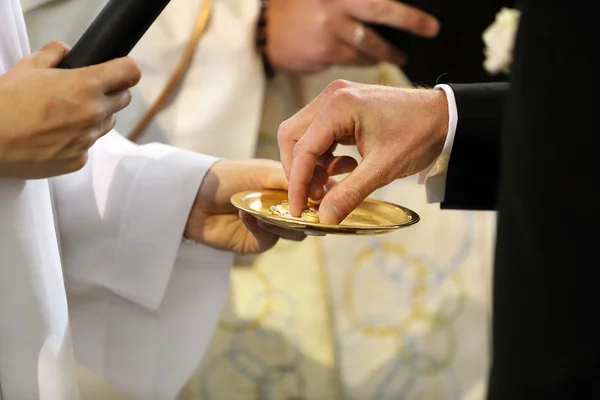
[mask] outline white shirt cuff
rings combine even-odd
[[[438,157],[429,167],[418,174],[418,180],[420,184],[425,184],[427,203],[440,203],[444,201],[445,195],[446,179],[450,156],[452,149],[458,121],[458,112],[454,93],[449,85],[436,85],[434,89],[441,89],[446,93],[447,99],[449,116],[448,131],[444,145],[441,153]]]

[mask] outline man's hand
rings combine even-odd
[[[361,23],[370,23],[383,24],[426,37],[435,37],[439,30],[439,23],[434,17],[415,8],[394,0],[270,0],[268,11],[267,55],[275,70],[298,72],[316,72],[332,65],[354,65],[365,66],[384,61],[399,65],[405,63],[405,56],[390,45],[370,29],[364,28],[364,36],[358,47],[354,41],[357,31],[361,29]]]
[[[448,129],[448,108],[446,96],[443,90],[404,89],[337,81],[331,84],[311,103],[279,127],[278,139],[282,162],[289,181],[290,212],[295,216],[299,216],[310,193],[313,199],[324,192],[316,193],[314,188],[315,176],[321,182],[323,174],[334,175],[341,172],[352,172],[323,197],[319,209],[320,219],[323,223],[338,224],[367,197],[374,191],[390,183],[394,180],[415,174],[427,168],[441,154]],[[356,145],[362,157],[360,164],[350,157],[336,157],[332,153],[338,143]]]
[[[115,113],[123,109],[130,103],[131,95],[128,89],[137,84],[141,76],[139,67],[129,58],[118,59],[100,65],[74,70],[54,69],[68,52],[68,47],[58,42],[53,42],[22,60],[13,68],[0,77],[0,177],[31,179],[45,178],[73,172],[83,167],[87,160],[87,152],[97,139],[109,132],[116,125]]]
[[[184,236],[214,248],[230,251],[240,254],[251,254],[264,252],[274,246],[280,237],[289,240],[299,241],[304,239],[305,235],[300,232],[290,231],[266,224],[243,212],[239,212],[230,202],[230,197],[239,192],[248,190],[275,189],[287,190],[288,183],[280,163],[268,160],[251,160],[247,161],[219,161],[208,172],[203,181],[189,217]]]

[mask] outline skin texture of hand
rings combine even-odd
[[[189,217],[185,232],[186,237],[214,248],[233,252],[239,254],[250,254],[261,253],[273,247],[280,238],[297,241],[303,240],[306,236],[301,232],[297,232],[286,230],[266,224],[243,212],[239,212],[230,202],[230,197],[239,192],[249,190],[274,189],[288,190],[288,182],[280,163],[269,160],[250,160],[246,161],[221,161],[214,164],[207,174],[202,183]]]
[[[445,91],[432,89],[405,89],[352,83],[345,81],[334,81],[311,103],[279,127],[278,140],[283,165],[289,181],[290,212],[295,216],[299,216],[309,195],[313,198],[323,197],[319,209],[321,223],[338,224],[367,197],[373,192],[397,179],[406,177],[422,171],[432,164],[442,151],[448,128],[448,106]],[[334,175],[343,172],[351,172],[348,176],[326,193],[315,188],[315,181],[323,181],[323,175]],[[359,163],[349,156],[337,157],[332,154],[337,144],[356,145],[363,160]]]
[[[88,151],[95,141],[110,131],[116,125],[115,113],[123,109],[130,103],[131,95],[128,89],[137,84],[141,77],[141,71],[132,59],[126,58],[114,60],[100,65],[74,70],[63,70],[55,68],[69,51],[67,46],[58,42],[52,42],[40,50],[23,59],[0,78],[0,177],[27,179],[45,178],[73,172],[83,167],[87,161]]]
[[[435,37],[439,30],[439,23],[433,16],[394,0],[270,0],[267,16],[267,54],[274,70],[294,72],[316,72],[333,65],[348,65],[369,66],[384,61],[399,65],[405,63],[405,55],[396,50],[370,29],[365,28],[365,36],[359,50],[353,46],[354,33],[361,22],[387,25],[425,37]]]

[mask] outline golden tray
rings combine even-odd
[[[418,223],[420,219],[419,215],[412,210],[390,203],[368,198],[339,225],[330,225],[303,221],[285,218],[271,213],[270,207],[274,205],[280,205],[283,201],[288,199],[287,191],[277,190],[263,190],[261,191],[249,191],[238,193],[231,197],[231,202],[235,207],[248,213],[260,220],[286,229],[301,231],[309,235],[322,236],[327,234],[342,235],[376,235],[388,233]]]

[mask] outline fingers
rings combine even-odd
[[[258,160],[258,162],[264,162],[268,163],[265,170],[261,176],[267,178],[263,185],[264,188],[273,189],[283,190],[287,190],[289,184],[284,171],[280,163],[275,161],[269,160]]]
[[[296,232],[287,230],[263,223],[250,215],[240,210],[239,214],[239,218],[247,229],[252,233],[254,243],[248,243],[247,248],[253,253],[261,253],[273,247],[277,242],[280,237],[288,240],[299,241],[303,240],[306,236],[301,232]]]
[[[322,166],[316,164],[310,184],[310,191],[309,196],[311,200],[319,200],[323,197],[325,193],[325,189],[324,187],[327,183],[329,179],[327,172]]]
[[[62,157],[75,159],[82,156],[83,154],[87,154],[87,151],[94,145],[97,140],[105,135],[113,129],[116,123],[116,116],[113,114],[91,128],[87,131],[82,131],[78,130],[73,132],[65,132],[65,136],[68,138],[68,142],[60,153]]]
[[[71,49],[65,44],[59,41],[54,41],[47,44],[39,50],[31,54],[31,55],[23,60],[30,63],[34,68],[55,68],[62,60]]]
[[[341,3],[345,11],[350,15],[360,21],[386,25],[410,32],[425,37],[434,37],[438,34],[440,27],[439,23],[436,18],[431,15],[416,8],[394,0],[344,0]]]
[[[281,161],[286,175],[289,180],[290,177],[294,148],[297,142],[304,134],[324,106],[338,90],[349,88],[359,88],[365,85],[342,80],[336,80],[329,84],[317,97],[301,110],[292,117],[281,124],[278,131],[278,143]]]
[[[311,190],[314,192],[314,196],[318,198],[315,186],[311,185],[318,157],[320,156],[318,147],[309,144],[305,141],[299,141],[295,147],[289,181],[288,195],[290,203],[290,214],[296,217],[300,216],[307,203]]]
[[[330,62],[332,65],[353,66],[366,67],[378,64],[382,60],[371,56],[368,52],[363,52],[356,48],[352,43],[352,38],[349,42],[339,35],[336,36],[337,44],[334,51],[330,56]],[[353,22],[347,21],[353,24]]]
[[[280,158],[287,178],[289,179],[290,175],[294,148],[297,142],[302,136],[318,114],[325,103],[336,89],[347,85],[341,81],[337,81],[329,85],[312,101],[292,117],[280,124],[277,137],[280,154]]]
[[[356,169],[340,182],[333,186],[324,197],[320,204],[319,211],[320,221],[325,224],[339,224],[373,192],[386,184],[384,178],[385,174],[369,159],[365,159],[356,168]]]
[[[358,164],[357,160],[350,156],[335,156],[330,153],[320,157],[319,163],[325,170],[328,176],[333,176],[350,173],[355,169]]]
[[[118,92],[114,92],[105,96],[104,98],[105,102],[105,113],[108,115],[114,114],[124,109],[131,103],[132,95],[130,90],[125,90]]]
[[[347,19],[338,24],[335,32],[338,38],[343,41],[356,52],[364,54],[367,58],[376,62],[385,61],[397,65],[404,65],[406,61],[406,56],[401,52],[389,44],[372,30],[364,26],[364,37],[358,48],[354,49],[354,39],[357,29],[361,28],[362,23],[349,19]]]
[[[87,129],[91,128],[93,129],[99,125],[105,126],[105,122],[110,119],[115,114],[128,106],[131,101],[131,94],[129,90],[125,90],[107,95],[102,95],[98,100],[94,101],[81,102],[80,106],[83,106],[83,112],[75,113],[71,116],[78,121],[82,128]]]
[[[80,135],[79,140],[80,145],[79,148],[80,151],[88,151],[95,143],[99,139],[104,136],[109,132],[115,128],[116,122],[116,115],[113,114],[108,117],[95,126],[90,129],[89,134]]]
[[[141,78],[141,71],[138,65],[129,57],[118,58],[101,64],[79,69],[80,73],[85,75],[97,81],[103,93],[108,94],[115,92],[120,92],[129,89],[137,84]]]
[[[261,229],[274,235],[285,240],[296,241],[300,241],[305,240],[306,236],[303,232],[299,231],[295,231],[282,228],[257,220],[257,226]]]
[[[343,89],[334,93],[302,137],[298,140],[292,150],[292,158],[289,176],[289,187],[288,192],[290,203],[290,213],[298,218],[304,208],[309,197],[310,187],[315,167],[320,157],[340,138],[346,135],[354,136],[354,116],[351,107],[353,103],[354,93],[351,89]]]
[[[276,244],[279,238],[278,236],[264,230],[258,226],[258,221],[250,215],[242,211],[239,212],[239,217],[244,225],[253,235],[253,243],[246,243],[247,250],[252,253],[260,253],[270,249]]]
[[[99,127],[98,125],[96,140],[105,135],[114,129],[117,120],[115,114],[112,114],[100,123]]]
[[[350,173],[355,169],[358,163],[355,159],[349,156],[340,156],[336,157],[332,155],[327,156],[322,156],[315,167],[310,185],[310,189],[309,202],[319,202],[332,186],[336,182],[329,177]],[[328,157],[326,162],[320,161],[324,157]]]

